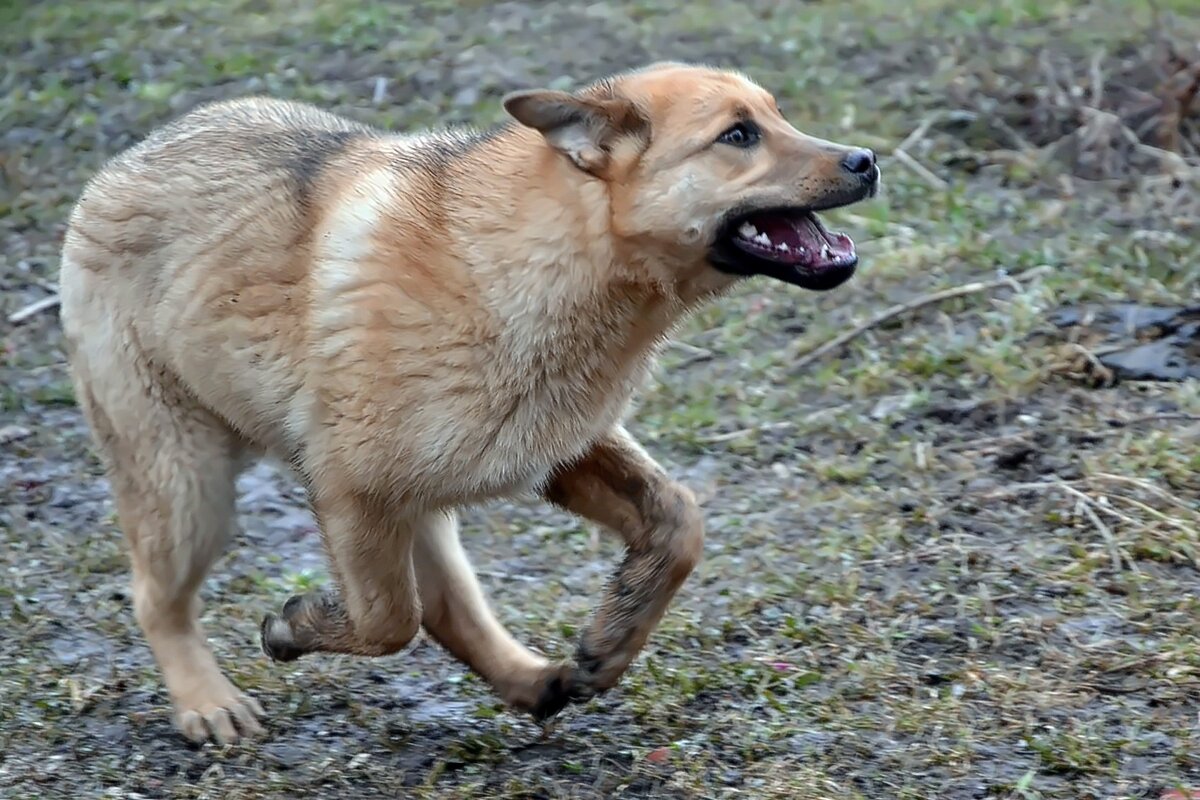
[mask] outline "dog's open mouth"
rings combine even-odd
[[[851,278],[858,263],[858,255],[849,236],[826,229],[814,211],[798,209],[770,209],[741,213],[725,224],[710,254],[714,264],[720,269],[745,275],[766,275],[806,289],[821,291],[837,287]]]
[[[714,249],[715,260],[722,266],[747,274],[765,274],[813,290],[827,290],[842,284],[854,274],[858,259],[854,243],[845,233],[828,231],[814,212],[798,208],[753,211],[739,216],[727,224]]]
[[[828,231],[813,212],[798,212],[753,213],[739,224],[733,234],[733,242],[742,249],[757,256],[810,270],[822,270],[850,266],[858,260],[853,241],[847,235]]]

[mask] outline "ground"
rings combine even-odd
[[[17,3],[0,10],[0,476],[0,794],[5,797],[876,798],[1187,798],[1200,791],[1200,445],[1200,393],[1194,380],[1145,380],[1118,364],[1120,343],[1174,334],[1176,365],[1187,364],[1189,319],[1132,331],[1120,304],[1180,308],[1200,300],[1195,97],[1198,17],[1192,0],[1143,2],[848,2],[388,3],[259,0]],[[267,466],[243,477],[242,533],[207,585],[205,620],[222,664],[269,710],[270,737],[252,745],[191,747],[172,730],[163,689],[131,614],[127,561],[106,486],[66,378],[55,309],[21,312],[53,292],[64,219],[82,184],[104,160],[160,123],[204,100],[259,92],[307,100],[394,129],[497,121],[502,92],[535,85],[570,86],[621,68],[665,57],[738,66],[777,93],[784,111],[801,130],[879,150],[887,188],[882,199],[827,217],[859,240],[862,266],[852,283],[823,295],[756,280],[684,325],[630,419],[631,430],[703,499],[708,531],[705,560],[620,688],[542,728],[501,708],[488,689],[427,640],[387,659],[315,658],[274,666],[258,650],[258,621],[298,587],[326,579],[319,541],[298,489]],[[521,639],[553,655],[567,654],[619,551],[571,519],[528,504],[496,504],[465,514],[465,542],[504,620]],[[808,353],[901,302],[912,306],[813,357]],[[930,293],[970,285],[956,296],[930,301]]]

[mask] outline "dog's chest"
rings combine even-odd
[[[436,463],[428,463],[428,475],[439,474],[443,480],[460,487],[460,493],[480,499],[523,492],[544,481],[554,469],[583,455],[594,441],[619,422],[650,369],[653,341],[639,342],[633,349],[625,338],[604,340],[591,337],[585,343],[574,332],[545,339],[538,347],[510,346],[494,353],[477,375],[473,391],[463,394],[458,402],[442,406],[439,442],[442,446],[422,449],[427,454],[439,453]]]
[[[543,314],[507,329],[489,356],[487,375],[498,413],[504,415],[505,428],[512,438],[544,443],[555,450],[575,448],[581,440],[588,441],[617,420],[648,373],[655,347],[667,329],[667,320],[658,303],[636,302],[626,298],[606,297],[607,302],[579,304],[571,314]]]
[[[414,303],[402,292],[377,303],[378,287],[368,298],[339,296],[324,310],[311,361],[311,381],[320,388],[301,404],[307,411],[289,416],[289,426],[307,440],[317,433],[319,451],[333,453],[341,469],[356,473],[355,481],[397,489],[434,503],[473,501],[525,490],[545,479],[553,469],[582,455],[599,436],[618,422],[648,371],[654,345],[667,329],[660,308],[626,296],[602,297],[580,290],[556,303],[529,287],[511,287],[504,297],[521,297],[502,308],[433,314],[428,305]]]
[[[619,421],[646,376],[649,366],[648,353],[638,353],[632,358],[615,358],[613,354],[565,347],[563,351],[526,367],[526,379],[496,392],[494,406],[498,420],[496,435],[488,447],[489,460],[511,461],[510,470],[528,473],[531,480],[537,480],[543,472],[581,455],[591,442]]]

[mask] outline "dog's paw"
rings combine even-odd
[[[542,721],[548,720],[556,715],[571,702],[575,689],[575,675],[576,669],[573,664],[568,663],[556,666],[544,676],[535,701],[527,710],[535,720]]]
[[[305,633],[313,628],[315,618],[328,613],[328,597],[320,594],[292,595],[284,604],[279,615],[266,614],[260,627],[261,645],[264,653],[274,661],[283,662],[292,661],[315,650],[312,635]]]
[[[264,715],[263,709],[255,699],[244,693],[218,673],[209,677],[186,695],[175,699],[175,723],[177,728],[186,738],[195,743],[202,743],[210,738],[223,745],[236,743],[245,739],[260,738],[266,734],[258,719]]]
[[[276,662],[291,662],[308,652],[296,644],[291,627],[286,619],[274,614],[267,614],[263,619],[260,629],[260,637],[262,650],[267,657]]]
[[[558,714],[568,705],[587,701],[597,693],[590,684],[585,673],[572,661],[550,666],[542,675],[535,699],[525,710],[539,722],[547,720]]]

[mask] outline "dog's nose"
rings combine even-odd
[[[876,164],[876,158],[875,154],[872,150],[863,148],[858,148],[851,151],[841,162],[844,169],[853,174],[860,175],[865,175],[869,173]]]

